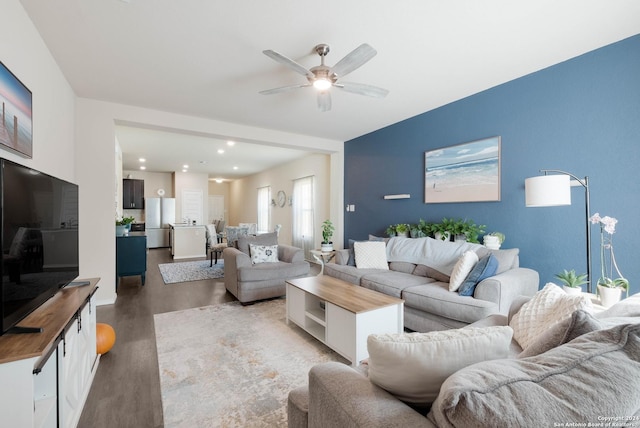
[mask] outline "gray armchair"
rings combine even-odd
[[[238,241],[238,248],[228,247],[223,250],[224,264],[224,279],[226,289],[231,292],[243,305],[257,300],[282,296],[286,294],[285,280],[308,276],[310,268],[309,263],[304,260],[304,253],[302,249],[287,245],[277,244],[276,232],[254,236],[239,236]],[[264,245],[278,245],[278,262],[273,262],[253,264],[250,255],[249,244]]]

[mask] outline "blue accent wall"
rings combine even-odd
[[[346,142],[345,147],[345,204],[355,204],[356,212],[345,212],[345,239],[365,239],[369,233],[382,236],[388,224],[417,223],[420,218],[430,221],[439,221],[444,217],[467,218],[487,226],[487,231],[501,231],[507,236],[503,248],[520,248],[520,265],[538,270],[542,287],[546,282],[554,281],[554,274],[566,268],[586,273],[584,189],[580,186],[572,188],[572,205],[560,207],[526,208],[524,201],[524,178],[540,175],[539,169],[555,169],[567,171],[579,177],[589,176],[591,195],[591,211],[617,218],[619,222],[614,237],[615,255],[621,271],[630,281],[632,294],[640,291],[640,199],[640,35],[632,37]],[[492,136],[501,136],[501,201],[494,202],[424,204],[424,151],[468,142]],[[599,276],[599,228],[591,225],[594,283]],[[403,200],[383,200],[384,194],[410,193],[412,198]]]

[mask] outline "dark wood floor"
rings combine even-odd
[[[164,427],[153,315],[168,312],[222,303],[236,300],[225,288],[223,280],[207,280],[165,285],[158,269],[158,264],[172,262],[168,249],[151,249],[148,255],[146,282],[142,287],[140,277],[123,278],[118,289],[118,298],[114,305],[101,306],[97,308],[97,321],[112,325],[116,332],[116,342],[112,350],[102,356],[78,426],[82,428],[123,428]],[[312,275],[320,270],[312,264]]]

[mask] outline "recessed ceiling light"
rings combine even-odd
[[[238,166],[234,166],[233,169],[236,170],[238,169]]]
[[[139,158],[139,162],[143,163],[147,161],[146,160],[145,158]]]
[[[183,167],[183,168],[187,169],[185,168],[189,168],[189,165],[188,164],[184,164]]]
[[[219,149],[218,148],[217,153],[222,154],[225,152],[224,149]]]
[[[234,146],[235,144],[235,142],[230,140],[228,142],[227,140],[227,145],[230,146]]]
[[[223,179],[215,179],[215,182],[219,184],[223,182]]]
[[[187,172],[187,169],[182,169],[182,172],[185,173]]]
[[[146,170],[146,166],[140,166],[140,170]]]

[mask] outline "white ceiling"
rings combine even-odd
[[[640,33],[640,2],[636,0],[449,0],[404,0],[400,2],[377,0],[327,0],[321,3],[301,0],[129,0],[20,0],[78,96],[121,103],[283,131],[345,141],[633,35]],[[311,87],[269,96],[257,94],[261,90],[306,82],[304,77],[262,55],[264,49],[272,49],[310,68],[320,62],[312,47],[325,42],[332,46],[326,62],[330,66],[365,41],[378,51],[378,55],[344,79],[386,88],[391,92],[384,100],[333,90],[333,110],[319,113]],[[134,131],[118,132],[120,143],[128,152],[132,144],[149,139]],[[285,148],[274,157],[287,158]],[[174,139],[183,149],[187,140]],[[213,177],[224,173],[208,170]],[[258,159],[267,160],[265,152]]]

